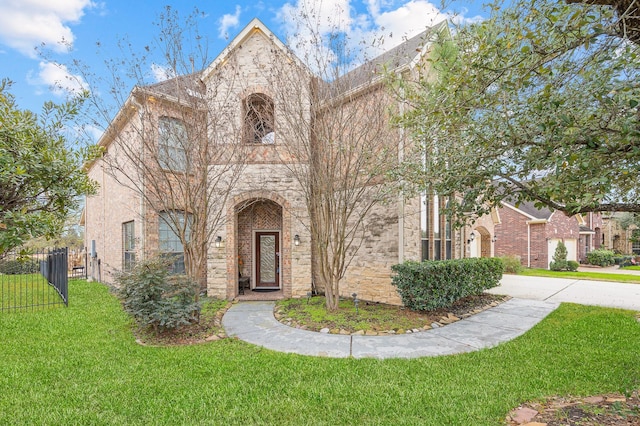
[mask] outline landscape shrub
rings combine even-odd
[[[622,267],[631,266],[636,264],[635,257],[636,256],[630,255],[624,255],[616,254],[614,258],[614,263],[622,268]]]
[[[151,326],[156,332],[175,328],[196,321],[200,310],[200,305],[196,300],[198,285],[184,275],[170,275],[168,260],[156,258],[149,260],[138,262],[131,271],[123,272],[116,275],[116,282],[120,285],[119,294],[123,301],[124,309],[131,314],[141,326]]]
[[[438,261],[427,261],[421,262],[409,261],[391,266],[394,273],[392,283],[396,286],[405,306],[411,309],[421,311],[448,307],[458,300],[467,296],[481,294],[484,290],[498,286],[504,270],[503,260],[496,258],[467,258],[454,260]]]
[[[571,260],[567,262],[567,270],[573,272],[577,271],[578,268],[580,264],[579,263],[579,262],[572,260]]]
[[[30,274],[39,272],[39,265],[31,259],[14,259],[0,262],[0,274],[12,275],[25,274]]]
[[[587,253],[587,262],[592,265],[603,266],[603,267],[613,265],[615,262],[615,254],[613,251],[604,249],[598,249]]]
[[[514,255],[508,255],[510,256],[505,256],[498,258],[502,260],[504,267],[504,272],[511,274],[516,274],[520,273],[524,269],[522,265],[520,256]]]
[[[552,271],[560,271],[567,270],[568,265],[567,262],[567,249],[564,243],[560,241],[557,246],[549,266]]]

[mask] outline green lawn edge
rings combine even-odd
[[[616,282],[620,282],[634,284],[640,284],[640,275],[621,274],[592,272],[586,272],[554,271],[543,269],[530,268],[532,269],[525,269],[517,274],[519,275],[530,276],[536,276],[556,278],[568,278],[599,281]]]

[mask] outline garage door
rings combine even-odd
[[[565,245],[567,249],[567,260],[572,260],[577,261],[577,240],[575,239],[565,239]]]
[[[572,260],[577,261],[577,239],[565,239],[564,243],[567,249],[567,260]],[[552,261],[557,247],[558,243],[562,241],[561,239],[549,239],[548,265]]]

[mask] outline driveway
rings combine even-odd
[[[501,281],[501,285],[488,291],[494,294],[505,294],[516,298],[558,302],[567,302],[590,305],[628,309],[640,312],[640,284],[633,284],[584,280],[511,275],[505,274]]]

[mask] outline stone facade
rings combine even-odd
[[[388,112],[394,108],[392,97],[380,86],[363,90],[361,80],[348,97],[332,99],[319,105],[313,103],[314,90],[326,89],[331,83],[318,83],[304,67],[264,25],[255,20],[240,33],[223,53],[203,72],[170,80],[134,92],[100,143],[106,149],[106,156],[89,166],[89,175],[101,184],[99,193],[87,199],[85,209],[85,232],[88,248],[94,240],[101,270],[91,274],[95,279],[110,282],[113,273],[123,269],[122,225],[133,220],[135,232],[135,258],[141,260],[160,251],[158,205],[198,216],[199,207],[207,206],[206,230],[211,236],[206,247],[206,292],[211,296],[230,299],[238,297],[238,277],[248,277],[253,290],[257,284],[258,236],[267,233],[277,237],[277,283],[283,297],[304,297],[314,288],[310,226],[304,191],[296,174],[305,172],[308,153],[295,148],[310,142],[311,137],[294,127],[297,119],[318,125],[320,120],[331,122],[332,108],[339,104],[352,114],[360,110],[368,111],[347,131],[375,134],[382,143],[368,154],[402,161],[403,136],[388,125]],[[368,212],[358,232],[345,276],[341,282],[341,295],[347,297],[354,293],[362,300],[400,304],[400,297],[391,283],[391,266],[405,260],[420,260],[422,251],[420,199],[394,195]],[[128,158],[135,163],[159,155],[160,137],[157,122],[164,117],[182,120],[188,128],[199,127],[193,135],[206,158],[204,175],[209,183],[206,192],[219,195],[187,209],[187,195],[177,196],[173,206],[155,202],[183,181],[199,180],[196,175],[185,172],[182,178],[177,174],[164,185],[153,189],[155,195],[150,196],[149,174],[167,172],[159,169],[136,175],[134,169],[115,170],[108,160],[119,159],[121,143],[133,149],[138,143],[140,155]],[[254,113],[251,125],[270,132],[247,139],[248,118],[251,99],[259,99],[261,108],[268,109],[264,123]],[[464,239],[452,231],[451,246],[454,258],[464,256]],[[386,106],[378,116],[385,126],[378,132],[372,124],[373,107],[380,99]],[[424,38],[407,49],[401,63],[411,64],[424,42]],[[384,187],[382,174],[360,188]],[[313,110],[317,113],[315,123],[310,119]],[[303,88],[295,92],[292,82]],[[335,130],[339,141],[343,129]],[[363,77],[357,73],[348,77],[356,79]]]

